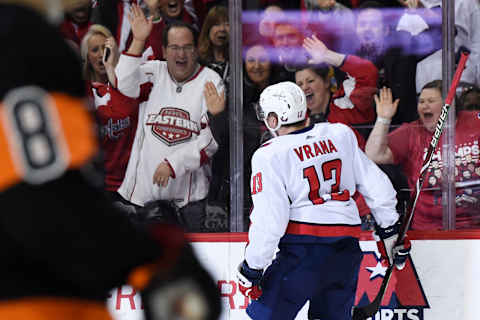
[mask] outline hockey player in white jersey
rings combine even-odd
[[[309,299],[310,303],[308,314],[309,319],[336,320],[350,320],[357,284],[359,267],[362,257],[358,239],[361,222],[356,204],[351,197],[357,189],[363,194],[378,224],[376,231],[381,238],[379,250],[401,269],[411,248],[408,239],[400,246],[394,246],[398,233],[398,215],[396,211],[396,193],[387,177],[361,150],[351,129],[342,124],[319,123],[309,127],[305,96],[301,88],[291,82],[283,82],[267,87],[262,93],[260,99],[260,114],[269,130],[277,136],[264,144],[253,154],[251,185],[253,208],[250,218],[249,241],[245,251],[245,259],[239,266],[237,275],[240,291],[253,300],[246,310],[251,319],[293,319]],[[277,246],[279,251],[272,262]]]

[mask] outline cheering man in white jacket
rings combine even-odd
[[[179,219],[187,231],[198,232],[202,231],[205,218],[205,208],[211,172],[210,159],[218,147],[208,126],[207,103],[203,93],[206,82],[215,84],[218,91],[222,85],[220,77],[214,71],[199,65],[197,59],[195,31],[191,26],[182,22],[173,22],[165,29],[163,50],[166,61],[144,61],[141,57],[146,39],[151,31],[152,23],[151,19],[146,19],[141,9],[134,4],[129,18],[132,26],[133,40],[129,50],[120,57],[116,72],[118,89],[124,94],[131,97],[138,97],[141,83],[152,82],[153,86],[148,101],[141,107],[137,132],[125,178],[118,192],[127,200],[139,206],[144,206],[150,202],[160,200],[172,201],[179,209]]]

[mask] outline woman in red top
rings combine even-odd
[[[373,101],[373,94],[377,91],[378,70],[372,62],[355,56],[342,54],[329,49],[324,43],[315,36],[304,39],[304,47],[311,56],[310,64],[304,68],[296,72],[295,76],[297,85],[301,87],[305,93],[307,98],[307,106],[312,114],[322,115],[331,123],[339,122],[349,125],[364,125],[373,123],[375,116],[375,112],[372,105]],[[331,67],[340,69],[347,74],[346,78],[339,86],[335,93],[331,95],[328,72],[324,71],[319,71],[315,66]],[[313,86],[314,83],[318,85]]]
[[[379,164],[397,164],[401,166],[404,173],[408,180],[409,186],[412,190],[419,176],[421,167],[443,105],[441,80],[435,80],[425,85],[420,94],[417,107],[419,119],[409,123],[404,123],[397,129],[389,133],[389,123],[396,112],[399,100],[393,101],[391,90],[387,88],[381,89],[379,96],[375,96],[377,107],[377,121],[366,143],[366,155]],[[455,146],[456,214],[456,225],[457,229],[466,228],[480,228],[480,177],[475,173],[480,166],[479,156],[480,120],[478,112],[464,111],[459,111],[456,116],[455,135]],[[434,154],[425,179],[425,183],[416,205],[412,229],[423,230],[442,229],[443,225],[442,216],[442,176],[441,171],[444,165],[442,158],[442,137]]]
[[[116,80],[114,70],[119,58],[119,52],[115,41],[108,29],[100,25],[93,25],[82,41],[81,52],[84,63],[84,76],[87,82],[88,95],[92,98],[100,131],[101,146],[104,158],[105,190],[111,192],[116,192],[122,183],[129,159],[137,127],[140,105],[148,96],[152,84],[148,83],[142,86],[142,92],[139,98],[134,99],[121,94],[116,88]],[[106,50],[111,53],[106,57]]]

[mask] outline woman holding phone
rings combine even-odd
[[[116,79],[114,70],[119,58],[119,52],[116,42],[108,29],[100,25],[92,25],[88,32],[83,39],[81,45],[81,53],[84,63],[84,77],[87,83],[88,96],[91,97],[100,131],[101,146],[104,160],[103,167],[105,176],[104,183],[104,188],[112,197],[112,201],[126,201],[116,192],[123,180],[130,156],[130,152],[134,141],[141,103],[147,99],[151,88],[151,83],[142,84],[140,97],[135,99],[125,96],[116,89]]]

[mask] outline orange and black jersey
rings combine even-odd
[[[2,286],[0,293],[0,319],[4,314],[6,302],[19,298],[60,297],[103,302],[111,289],[124,283],[135,268],[156,261],[164,252],[163,248],[146,233],[137,229],[121,214],[114,209],[100,191],[91,186],[84,172],[85,165],[88,165],[97,152],[97,144],[94,126],[91,116],[82,103],[84,92],[80,61],[64,41],[56,29],[33,11],[19,6],[0,4],[0,40],[4,45],[0,53],[0,180],[0,282]]]
[[[0,280],[3,289],[0,294],[0,299],[36,296],[61,296],[103,300],[112,288],[126,282],[128,275],[135,266],[151,262],[160,254],[160,248],[145,235],[139,232],[108,203],[101,192],[91,186],[85,176],[83,167],[88,164],[97,152],[97,143],[92,124],[91,116],[79,100],[63,94],[47,94],[36,88],[29,87],[13,91],[13,97],[8,93],[0,107],[0,208],[0,242],[3,248],[0,252]]]
[[[50,94],[37,87],[24,87],[10,91],[0,108],[0,148],[2,155],[0,159],[0,192],[22,181],[38,184],[54,179],[68,169],[79,169],[91,161],[97,154],[97,139],[94,129],[92,116],[86,109],[84,104],[80,99],[59,93]]]

